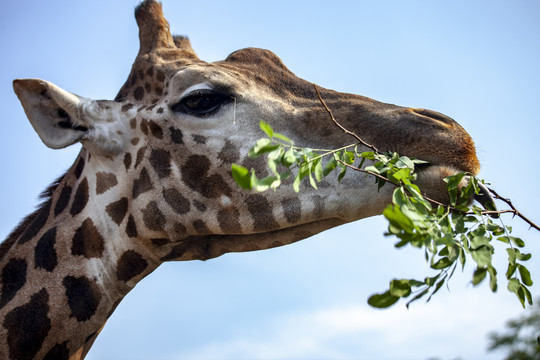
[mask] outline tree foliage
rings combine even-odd
[[[379,189],[388,184],[395,187],[391,202],[382,213],[388,221],[386,236],[394,236],[398,239],[395,248],[410,246],[423,250],[428,267],[436,273],[420,279],[398,278],[391,280],[388,289],[369,298],[368,302],[372,307],[385,308],[396,303],[400,298],[408,299],[407,305],[425,296],[428,302],[450,279],[458,267],[463,269],[467,261],[472,261],[475,267],[471,283],[476,286],[489,278],[489,286],[494,293],[497,289],[497,270],[491,261],[497,244],[506,246],[508,264],[505,273],[508,290],[515,294],[524,307],[526,303],[533,304],[529,288],[532,284],[531,275],[525,263],[532,255],[522,251],[526,243],[520,238],[512,235],[512,228],[505,225],[499,215],[508,212],[518,215],[532,223],[516,210],[507,199],[501,198],[495,191],[488,189],[484,182],[467,173],[461,173],[445,178],[451,204],[443,204],[426,197],[415,183],[417,166],[427,162],[390,152],[381,152],[340,126],[327,108],[333,121],[347,133],[357,138],[353,144],[337,149],[314,149],[295,146],[294,142],[286,136],[277,132],[268,124],[261,120],[260,127],[266,136],[257,141],[248,153],[251,158],[266,156],[270,176],[258,178],[254,170],[236,164],[232,164],[232,176],[239,186],[245,189],[258,192],[278,188],[286,179],[293,177],[293,187],[296,192],[300,191],[301,182],[307,180],[315,190],[322,179],[333,174],[340,181],[349,170],[372,174]],[[488,192],[510,205],[512,209],[497,211],[491,196]],[[475,196],[487,196],[491,200],[484,202],[485,210],[470,201]],[[367,146],[371,151],[359,152]]]
[[[503,360],[535,360],[540,359],[540,299],[537,299],[535,305],[529,309],[527,313],[515,319],[509,320],[506,324],[506,332],[491,332],[488,336],[488,351],[504,350],[508,351]]]

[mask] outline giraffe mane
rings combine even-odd
[[[39,195],[38,199],[43,201],[37,206],[36,210],[22,220],[8,236],[0,245],[0,262],[9,250],[26,229],[38,215],[42,210],[51,200],[52,195],[59,185],[63,179],[66,174],[63,174],[52,183]]]

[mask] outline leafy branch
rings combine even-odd
[[[491,261],[495,250],[494,241],[507,244],[508,266],[505,273],[508,291],[514,292],[524,307],[526,303],[533,304],[529,287],[533,285],[530,273],[523,263],[531,258],[531,254],[520,252],[525,245],[522,239],[511,235],[512,228],[504,225],[500,215],[508,213],[518,216],[536,230],[540,228],[517,210],[508,199],[503,198],[471,174],[459,173],[445,179],[451,204],[444,204],[425,196],[414,182],[417,178],[416,167],[427,163],[421,160],[399,155],[393,152],[382,152],[339,124],[314,85],[320,101],[337,127],[356,139],[355,143],[333,150],[298,147],[286,136],[277,132],[268,124],[261,120],[260,127],[267,137],[258,140],[249,153],[250,157],[255,158],[266,155],[270,176],[259,179],[254,171],[237,164],[232,164],[232,175],[238,185],[248,190],[261,191],[278,188],[284,180],[294,175],[293,190],[299,192],[302,181],[307,178],[314,189],[318,188],[317,184],[332,173],[337,172],[337,180],[341,182],[348,169],[373,176],[379,189],[386,184],[391,184],[395,187],[391,203],[383,210],[383,216],[389,221],[388,230],[384,235],[397,237],[396,249],[408,245],[424,250],[425,258],[431,269],[437,272],[434,276],[428,276],[423,279],[393,279],[386,291],[371,296],[367,302],[372,306],[382,308],[390,307],[401,298],[409,298],[407,305],[427,295],[427,301],[449,281],[458,266],[464,269],[467,259],[472,259],[476,266],[471,283],[476,286],[481,283],[489,276],[489,286],[494,293],[497,289],[497,271]],[[510,209],[496,210],[492,196],[508,205]],[[473,197],[484,198],[485,210],[470,202]],[[366,147],[372,151],[358,152]],[[370,165],[364,166],[367,159]]]

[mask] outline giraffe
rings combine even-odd
[[[115,308],[136,284],[165,261],[210,259],[226,253],[259,250],[288,244],[341,224],[380,213],[390,199],[390,190],[383,187],[379,193],[369,177],[348,175],[340,185],[333,179],[327,179],[316,193],[306,187],[298,194],[286,188],[279,192],[259,194],[238,190],[230,175],[230,163],[237,162],[264,172],[261,163],[247,157],[249,146],[259,137],[258,120],[263,119],[301,144],[317,144],[322,147],[338,147],[352,142],[329,119],[311,84],[290,72],[276,55],[266,50],[249,48],[234,52],[223,61],[209,64],[199,59],[186,38],[171,35],[159,2],[146,0],[136,8],[136,17],[140,32],[140,50],[127,80],[114,101],[86,99],[70,93],[49,82],[35,79],[14,80],[14,88],[33,127],[46,145],[56,149],[80,142],[83,146],[72,167],[45,191],[43,203],[16,228],[0,246],[0,357],[16,359],[79,359],[84,357]],[[476,173],[480,170],[472,139],[455,121],[435,111],[399,107],[359,96],[320,89],[322,96],[343,124],[379,148],[425,159],[432,163],[420,173],[419,184],[431,197],[442,197],[442,177],[463,170]]]

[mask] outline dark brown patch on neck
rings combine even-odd
[[[79,322],[88,320],[94,315],[98,307],[102,297],[100,290],[96,283],[85,277],[76,278],[68,275],[63,281],[69,306],[71,311],[71,317],[75,317]]]
[[[140,173],[139,179],[135,179],[133,183],[132,196],[133,199],[137,198],[139,195],[145,192],[153,189],[153,185],[147,170],[146,168],[143,168]]]
[[[162,231],[164,227],[166,221],[165,217],[159,208],[155,201],[151,201],[142,211],[144,223],[149,230]]]
[[[55,250],[56,236],[56,227],[53,227],[42,235],[42,236],[38,241],[34,250],[35,267],[44,269],[50,272],[54,270],[58,263],[57,255]]]
[[[143,272],[147,268],[148,264],[146,260],[138,253],[132,250],[128,250],[121,256],[118,262],[117,267],[117,276],[120,281],[126,282]]]
[[[106,212],[117,225],[120,225],[124,218],[126,214],[128,207],[128,200],[125,196],[119,200],[115,202],[109,204],[106,208]]]
[[[51,328],[51,322],[48,317],[49,307],[48,303],[49,299],[49,295],[44,288],[32,296],[29,303],[18,307],[14,309],[6,315],[3,324],[7,331],[7,341],[11,359],[29,360],[34,358],[37,353],[40,349]]]
[[[68,360],[69,358],[69,351],[67,347],[68,341],[66,341],[60,344],[55,344],[47,353],[43,359],[44,360]]]
[[[72,240],[72,244],[71,251],[73,255],[81,255],[87,258],[98,258],[102,256],[104,249],[104,239],[90,218],[87,218],[77,230],[76,230]]]
[[[81,182],[77,188],[70,211],[70,214],[74,216],[80,213],[86,206],[88,202],[89,196],[89,189],[88,182],[85,177]]]
[[[110,189],[118,184],[117,176],[111,173],[98,172],[96,175],[96,192],[98,195],[103,193]]]
[[[3,269],[1,275],[2,285],[0,297],[0,309],[8,303],[24,285],[26,283],[27,267],[27,261],[23,259],[19,259],[11,258]]]

